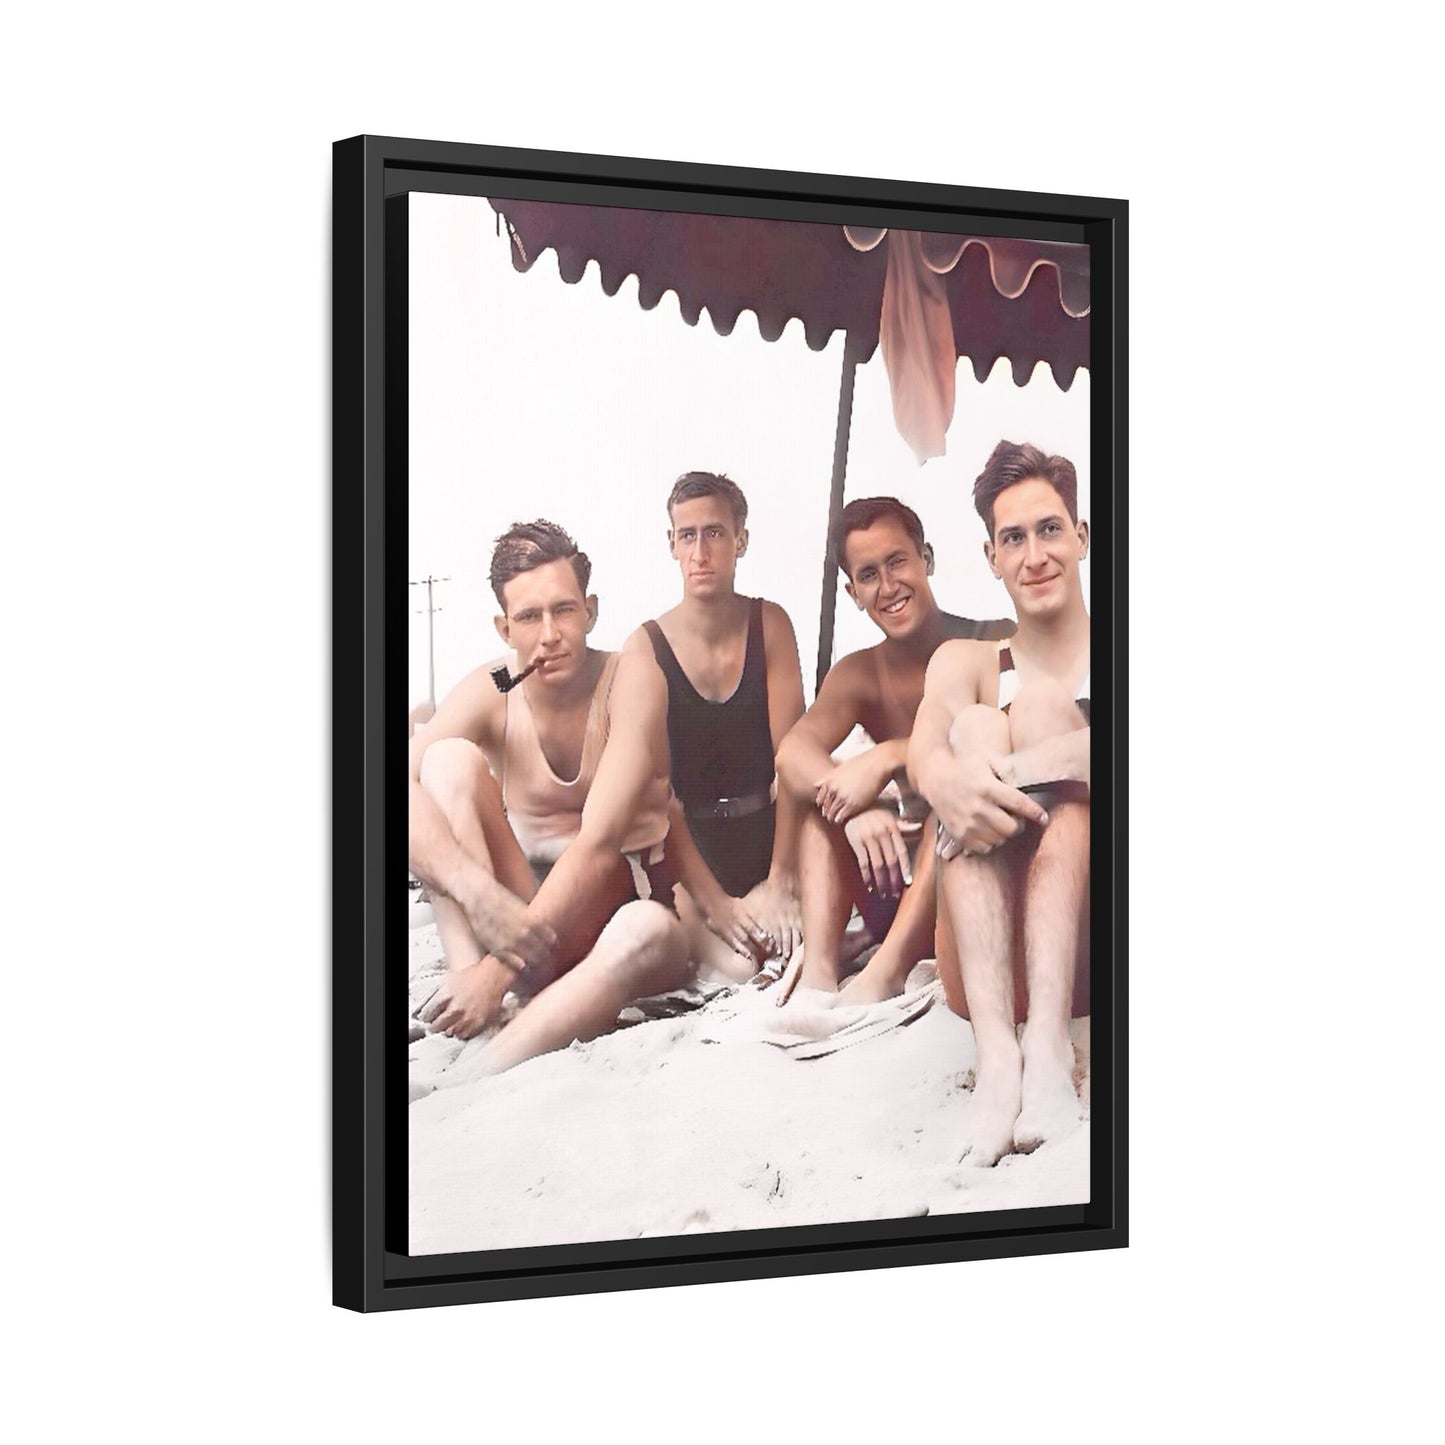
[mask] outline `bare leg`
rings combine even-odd
[[[536,892],[537,882],[506,820],[499,790],[478,747],[464,739],[451,738],[440,740],[427,749],[421,766],[420,785],[440,808],[458,844],[480,869],[525,903]],[[443,894],[433,894],[433,908],[447,963],[452,970],[461,970],[478,962],[488,952],[460,904]]]
[[[1072,1128],[1079,1118],[1079,1104],[1073,1081],[1074,1053],[1068,1030],[1071,1014],[1080,911],[1088,877],[1089,810],[1085,804],[1070,802],[1055,805],[1025,879],[1025,954],[1029,997],[1028,1014],[1022,1036],[1024,1063],[1022,1109],[1015,1130],[1016,1147],[1026,1152]]]
[[[1022,1056],[1014,1024],[1015,986],[1012,964],[1014,866],[1007,849],[979,857],[960,856],[939,865],[942,909],[947,911],[951,937],[956,943],[962,983],[977,1048],[975,1083],[965,1122],[963,1155],[967,1162],[987,1168],[1012,1149],[1014,1128],[1022,1097]],[[956,752],[977,747],[1005,753],[1010,750],[1007,717],[994,709],[981,706],[963,709],[949,734]]]
[[[825,822],[815,808],[809,807],[803,822],[799,845],[802,925],[804,941],[804,962],[799,982],[800,986],[835,991],[839,980],[841,943],[853,905],[853,895],[862,889],[857,864],[841,828]]]
[[[567,1046],[575,1040],[589,1040],[613,1028],[620,1010],[634,999],[680,985],[690,974],[687,943],[680,923],[668,910],[654,901],[633,901],[622,907],[605,927],[592,950],[582,961],[547,987],[486,1045],[477,1059],[477,1073],[494,1074],[540,1054]]]
[[[943,893],[942,868],[935,882],[939,903],[935,945],[939,977],[944,987],[945,999],[951,1011],[962,1018],[969,1019],[967,1003],[963,985],[957,944],[951,920],[951,913]]]
[[[867,1004],[895,997],[904,991],[908,974],[916,963],[934,953],[937,916],[937,859],[933,844],[936,818],[930,813],[915,855],[912,884],[905,889],[894,921],[880,947],[861,972],[845,986],[841,996],[847,1004]]]
[[[1014,1131],[1016,1148],[1025,1153],[1071,1130],[1079,1119],[1079,1104],[1073,1080],[1074,1053],[1068,1030],[1072,1009],[1080,923],[1088,886],[1090,813],[1086,803],[1054,802],[1024,879],[1024,948],[1028,988],[1028,1012],[1022,1036],[1023,1071],[1022,1106]],[[1016,749],[1085,725],[1072,700],[1053,691],[1025,689],[1018,695],[1010,714],[1013,744]]]

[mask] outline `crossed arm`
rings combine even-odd
[[[910,852],[893,809],[878,806],[879,795],[890,780],[906,766],[908,738],[886,740],[839,764],[831,754],[866,717],[877,683],[865,654],[842,659],[827,675],[814,705],[792,730],[779,754],[779,779],[801,808],[814,807],[826,822],[842,827],[866,887],[897,898],[912,881]]]
[[[809,806],[816,806],[828,822],[842,823],[873,806],[884,785],[906,764],[907,739],[896,739],[876,745],[858,756],[837,764],[831,755],[865,715],[872,680],[869,665],[857,654],[843,659],[830,670],[814,704],[794,725],[778,751],[778,773],[780,785]]]
[[[1006,759],[999,775],[1002,781],[1018,788],[1047,782],[1076,781],[1089,785],[1091,780],[1090,745],[1091,731],[1088,727],[1063,733],[1015,751]]]
[[[983,743],[956,751],[949,734],[965,708],[997,706],[997,652],[987,644],[958,640],[940,647],[928,665],[924,696],[917,713],[908,756],[909,776],[937,814],[947,837],[940,840],[940,853],[986,851],[1021,832],[1030,822],[1046,824],[1047,812],[1018,788],[1032,781],[1056,781],[1065,774],[1050,770],[1045,778],[1034,775],[1059,763],[1077,766],[1081,747],[1085,778],[1088,766],[1088,730],[1015,753]]]

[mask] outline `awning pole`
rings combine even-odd
[[[823,571],[815,693],[815,698],[831,665],[834,639],[838,557],[834,531],[843,510],[844,487],[847,467],[855,377],[858,361],[851,333],[845,333],[845,339]]]

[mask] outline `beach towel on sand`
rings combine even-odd
[[[849,1005],[847,996],[810,990],[798,992],[778,1013],[772,1027],[762,1035],[762,1041],[787,1052],[790,1058],[801,1061],[820,1058],[875,1038],[916,1021],[944,996],[932,962],[918,965],[910,974],[904,994],[875,1003]]]

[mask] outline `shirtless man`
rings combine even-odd
[[[905,785],[907,751],[930,657],[948,639],[1002,636],[1012,630],[1009,623],[981,623],[942,612],[932,594],[933,553],[916,513],[893,497],[857,499],[844,508],[838,524],[838,552],[848,593],[884,634],[881,643],[841,659],[829,672],[814,704],[787,736],[778,755],[779,780],[806,810],[800,845],[804,955],[801,986],[832,991],[838,989],[843,935],[853,906],[860,908],[872,939],[883,941],[868,970],[849,990],[849,1000],[865,1001],[901,992],[911,965],[933,952],[936,910],[933,851],[924,849],[915,874],[910,850],[924,823],[927,806],[904,787],[902,810],[879,797],[891,779]],[[874,742],[864,753],[837,764],[831,754],[859,724]]]
[[[488,665],[465,677],[411,740],[410,869],[429,886],[448,968],[447,981],[422,1016],[436,1028],[465,1040],[493,1023],[509,988],[531,999],[486,1046],[479,1071],[492,1072],[611,1028],[620,1009],[635,998],[674,987],[687,977],[687,946],[672,907],[672,873],[665,847],[671,791],[667,775],[666,684],[651,658],[599,652],[586,645],[599,605],[587,591],[591,563],[561,527],[541,521],[515,525],[496,542],[490,578],[502,612],[495,627],[511,651],[505,665],[525,680],[503,691]]]
[[[974,501],[989,533],[984,555],[1013,600],[1019,626],[1005,646],[962,641],[939,648],[930,665],[909,753],[909,772],[939,817],[940,898],[939,965],[951,1007],[972,1020],[978,1061],[964,1148],[966,1160],[988,1167],[1009,1151],[1026,1152],[1074,1127],[1079,1115],[1068,1020],[1088,981],[1084,930],[1089,870],[1090,628],[1078,569],[1088,550],[1088,526],[1077,517],[1077,479],[1072,463],[1031,446],[1000,442],[977,481]]]
[[[724,475],[691,471],[677,480],[668,499],[668,544],[682,574],[683,601],[633,634],[623,650],[655,657],[667,680],[672,786],[702,860],[684,873],[689,897],[679,901],[685,910],[694,899],[709,929],[733,951],[714,950],[710,961],[735,977],[751,975],[759,958],[773,953],[786,962],[801,937],[796,858],[801,811],[787,793],[774,802],[774,755],[784,736],[803,713],[803,689],[797,645],[788,614],[774,602],[737,594],[734,573],[748,546],[747,501],[738,485]]]

